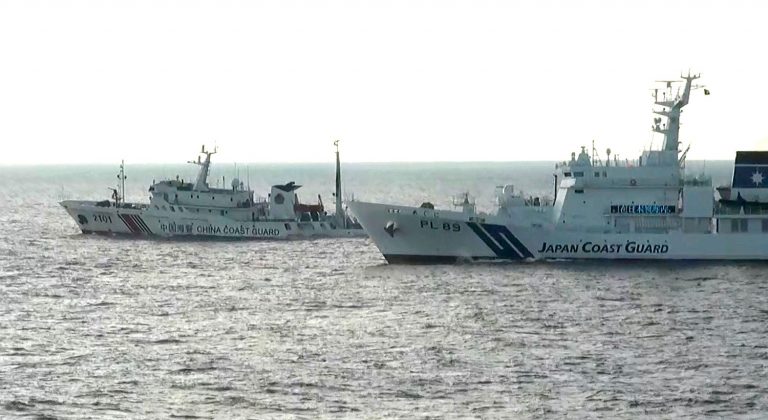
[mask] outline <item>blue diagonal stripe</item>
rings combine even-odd
[[[502,236],[510,241],[510,242],[524,258],[533,258],[533,254],[511,233],[507,227],[503,225],[483,224],[483,228],[498,242],[502,243],[500,239]]]
[[[484,225],[482,227],[477,223],[471,222],[467,222],[467,224],[480,239],[495,253],[497,257],[504,259],[510,259],[514,260],[522,258],[511,246],[507,245],[505,241],[498,238],[496,238],[497,245],[488,233],[483,230],[484,227],[494,225]]]

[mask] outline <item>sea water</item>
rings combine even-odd
[[[574,262],[416,266],[388,266],[369,239],[231,242],[128,239],[83,235],[57,202],[60,198],[107,199],[117,180],[114,166],[0,167],[0,417],[5,418],[618,418],[768,418],[768,263]],[[470,191],[481,210],[493,210],[493,187],[510,183],[530,196],[553,194],[552,163],[344,164],[344,195],[366,200],[416,205],[428,200],[441,208],[451,205],[451,195]],[[264,196],[272,184],[297,181],[302,202],[315,202],[320,193],[327,208],[333,205],[333,165],[240,165],[238,178]],[[127,199],[147,201],[149,184],[164,177],[193,179],[192,166],[128,165]],[[732,167],[727,161],[689,164],[689,173],[707,171],[719,185],[728,181]],[[210,184],[228,185],[238,173],[232,165],[214,165]]]

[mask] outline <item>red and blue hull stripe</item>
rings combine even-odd
[[[130,231],[131,233],[136,234],[143,234],[152,235],[152,232],[148,226],[139,215],[125,214],[118,214],[119,217]]]

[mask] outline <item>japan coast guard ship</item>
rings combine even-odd
[[[295,191],[301,186],[292,182],[282,185],[273,185],[267,200],[258,198],[237,179],[233,179],[230,189],[211,188],[207,183],[213,151],[200,150],[205,159],[189,162],[201,166],[195,183],[174,180],[166,180],[155,183],[148,188],[151,195],[149,203],[128,203],[122,199],[125,186],[125,177],[122,164],[118,176],[120,183],[113,191],[112,200],[96,201],[68,200],[60,203],[76,222],[83,233],[118,234],[167,237],[200,237],[254,239],[279,239],[325,237],[346,237],[365,236],[365,232],[357,222],[347,216],[341,200],[341,179],[338,142],[334,142],[336,149],[336,171],[335,214],[327,215],[321,200],[319,204],[301,204]]]
[[[428,202],[419,207],[361,202],[350,202],[350,208],[388,262],[452,262],[458,260],[623,259],[768,260],[768,152],[753,151],[737,152],[731,185],[713,189],[711,179],[703,177],[691,178],[684,176],[685,153],[680,152],[679,132],[681,111],[688,104],[692,89],[704,88],[691,83],[700,76],[689,74],[678,81],[668,81],[653,93],[656,115],[651,130],[664,136],[661,150],[646,150],[636,162],[610,161],[610,148],[604,163],[583,149],[569,160],[556,165],[554,199],[526,198],[509,185],[497,189],[498,211],[493,215],[478,213],[468,196],[454,203],[463,208],[454,211],[434,209]]]

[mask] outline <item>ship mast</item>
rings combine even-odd
[[[338,222],[341,227],[346,228],[346,217],[342,205],[341,178],[340,160],[339,149],[339,140],[335,140],[334,145],[336,148],[335,156],[336,154],[336,168],[335,191],[335,209],[336,217]]]
[[[194,188],[197,191],[207,191],[209,187],[208,188],[207,180],[209,173],[210,168],[211,156],[217,152],[216,148],[211,152],[205,150],[204,144],[201,149],[201,154],[205,154],[205,159],[206,160],[202,161],[199,155],[197,161],[189,161],[188,163],[195,164],[201,166],[201,168],[198,174]]]
[[[654,98],[654,104],[663,108],[661,109],[654,109],[653,112],[667,118],[667,123],[663,125],[660,117],[654,118],[653,132],[664,134],[663,150],[679,153],[679,139],[680,117],[683,107],[688,104],[690,93],[692,86],[692,81],[699,78],[700,74],[693,75],[689,72],[687,76],[681,75],[685,85],[681,93],[679,86],[673,94],[673,83],[681,82],[677,80],[659,81],[666,84],[666,88],[662,90],[660,99],[659,94],[659,89],[655,89],[653,94]]]
[[[125,194],[125,180],[126,178],[124,170],[124,160],[121,160],[120,170],[117,176],[119,180],[118,189],[115,193],[114,200],[115,198],[116,207],[119,207],[120,202],[124,200]]]

